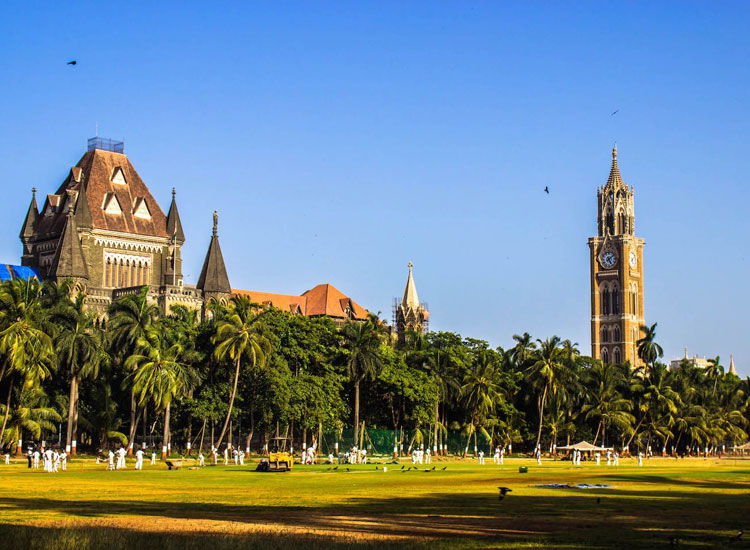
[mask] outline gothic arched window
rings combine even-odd
[[[618,212],[618,234],[624,234],[626,231],[626,219],[625,215],[623,211]]]
[[[613,351],[613,355],[614,363],[618,365],[621,363],[621,360],[619,347],[615,347]]]
[[[614,235],[615,233],[614,222],[614,216],[612,210],[608,208],[606,212],[606,226],[609,230],[609,233]]]
[[[602,335],[601,337],[601,341],[605,343],[609,341],[609,332],[607,326],[603,327],[601,331]]]
[[[615,286],[612,292],[612,313],[616,315],[620,313],[620,302],[619,289]]]
[[[613,342],[620,342],[621,340],[620,335],[621,337],[619,326],[615,326],[613,330]]]
[[[604,315],[609,315],[610,311],[610,295],[608,286],[605,285],[602,290],[601,303],[601,313]]]
[[[607,348],[603,348],[601,354],[602,362],[607,363],[609,362],[608,352]]]

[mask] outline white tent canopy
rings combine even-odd
[[[750,450],[750,442],[749,442],[742,445],[736,447],[736,450],[740,450],[744,451],[746,450]]]
[[[602,451],[611,450],[612,448],[599,447],[591,444],[585,441],[582,441],[573,445],[562,446],[558,446],[556,450],[568,450],[591,451]]]

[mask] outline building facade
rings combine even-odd
[[[158,304],[163,314],[168,314],[172,306],[180,305],[207,313],[207,307],[213,302],[227,304],[234,294],[248,294],[259,303],[286,309],[287,302],[296,302],[300,307],[288,309],[291,314],[325,315],[342,320],[365,320],[370,312],[330,285],[319,285],[299,296],[278,295],[232,289],[218,238],[218,214],[214,210],[212,235],[197,284],[189,285],[183,281],[181,253],[185,238],[173,187],[170,206],[166,215],[125,154],[124,143],[101,138],[91,138],[85,155],[71,169],[55,193],[46,195],[40,212],[35,189],[19,236],[23,246],[22,265],[34,276],[59,282],[68,279],[73,281],[73,291],[85,293],[85,305],[103,319],[111,302],[123,295],[139,293],[145,285],[151,301]]]
[[[628,361],[633,367],[641,365],[637,352],[637,342],[641,335],[641,326],[645,324],[644,315],[644,283],[643,258],[644,240],[635,236],[634,189],[624,183],[620,174],[617,159],[617,147],[612,149],[612,161],[610,173],[606,184],[597,190],[597,236],[589,238],[591,294],[591,327],[592,357],[608,363],[619,364]]]

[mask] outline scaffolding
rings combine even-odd
[[[392,306],[392,325],[398,334],[403,333],[405,327],[404,326],[403,318],[400,318],[399,313],[401,306],[401,299],[393,297]],[[425,302],[420,303],[418,312],[422,332],[429,332],[429,305]]]

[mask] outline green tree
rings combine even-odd
[[[536,360],[526,370],[526,376],[538,389],[540,393],[538,397],[538,408],[539,420],[536,443],[537,448],[540,444],[542,431],[545,406],[548,394],[557,391],[561,384],[565,381],[568,370],[564,361],[563,351],[560,347],[560,337],[554,336],[546,340],[538,339],[539,348],[535,356]]]
[[[642,336],[637,342],[637,347],[638,355],[643,362],[650,367],[654,367],[657,360],[663,356],[663,350],[659,344],[655,342],[657,322],[650,326],[644,325],[641,326]]]

